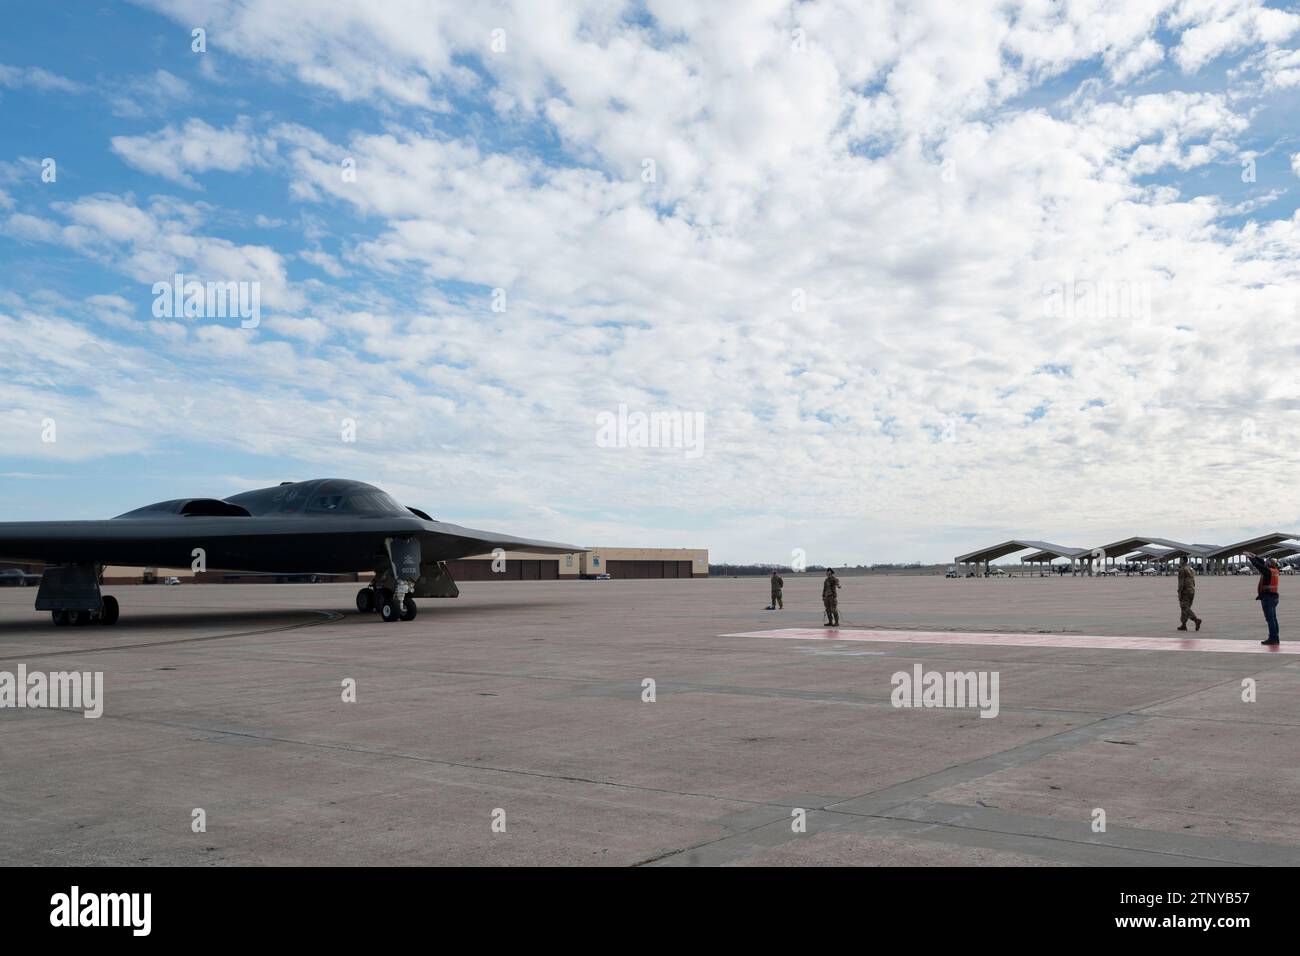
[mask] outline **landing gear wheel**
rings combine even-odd
[[[74,626],[83,626],[90,622],[90,612],[83,610],[70,611],[70,623]]]
[[[102,599],[102,607],[99,618],[99,624],[106,626],[112,626],[116,624],[120,615],[120,609],[119,604],[116,598],[111,596],[104,596]]]
[[[55,610],[51,612],[53,622],[55,626],[68,626],[70,622],[69,613],[65,610]]]
[[[399,621],[401,614],[401,610],[396,601],[394,593],[387,589],[383,589],[380,593],[381,602],[379,608],[381,619],[384,623],[393,623]]]
[[[403,621],[410,621],[416,618],[418,612],[418,608],[415,602],[411,597],[407,596],[404,601],[403,609],[400,618]]]
[[[356,604],[358,612],[363,613],[370,613],[376,610],[374,599],[375,593],[373,588],[366,587],[359,590],[356,597]]]

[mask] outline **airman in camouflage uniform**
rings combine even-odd
[[[771,605],[769,609],[783,609],[783,580],[774,569],[771,578]]]
[[[840,623],[838,611],[838,600],[837,591],[841,586],[833,568],[827,568],[827,576],[823,585],[822,597],[827,619],[826,626],[838,627]]]
[[[1199,632],[1203,620],[1195,614],[1191,607],[1195,599],[1196,577],[1193,569],[1189,564],[1186,555],[1180,559],[1180,565],[1178,571],[1178,597],[1181,613],[1181,621],[1178,630],[1186,631],[1189,619],[1195,621],[1195,629]]]

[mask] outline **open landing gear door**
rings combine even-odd
[[[421,565],[421,575],[416,583],[414,595],[418,597],[443,598],[455,598],[459,596],[459,590],[447,569],[444,561]]]
[[[102,595],[100,588],[101,569],[94,565],[82,565],[49,567],[44,571],[35,604],[36,611],[50,611],[54,622],[57,626],[97,623],[110,626],[117,623],[120,611],[116,598]]]
[[[99,611],[101,607],[101,595],[97,570],[92,564],[47,568],[43,574],[34,608],[39,611]]]

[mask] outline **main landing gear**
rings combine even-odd
[[[391,589],[366,587],[359,590],[356,597],[357,610],[361,613],[379,613],[381,621],[391,623],[398,621],[411,621],[417,616],[418,608],[414,600],[408,593],[399,600],[395,592]]]
[[[44,571],[35,604],[36,610],[50,612],[54,626],[82,626],[94,623],[111,626],[117,623],[120,615],[120,608],[116,597],[101,595],[102,566],[86,564],[49,567]]]
[[[111,626],[117,623],[120,615],[120,608],[117,599],[111,596],[102,596],[102,607],[98,610],[68,610],[64,609],[51,611],[53,623],[57,626],[83,626],[94,623],[106,626]]]
[[[421,550],[418,538],[386,538],[384,544],[386,560],[379,563],[375,570],[375,576],[370,585],[358,592],[356,600],[358,611],[362,613],[378,613],[384,623],[414,620],[418,612],[413,595],[424,575],[421,560]]]

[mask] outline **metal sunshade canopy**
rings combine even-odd
[[[1048,542],[1027,540],[1010,540],[988,548],[982,549],[959,556],[955,559],[957,563],[976,563],[990,561],[1025,550],[1032,550],[1036,552],[1050,554],[1057,557],[1073,558],[1088,554],[1086,549],[1074,548],[1056,545]]]

